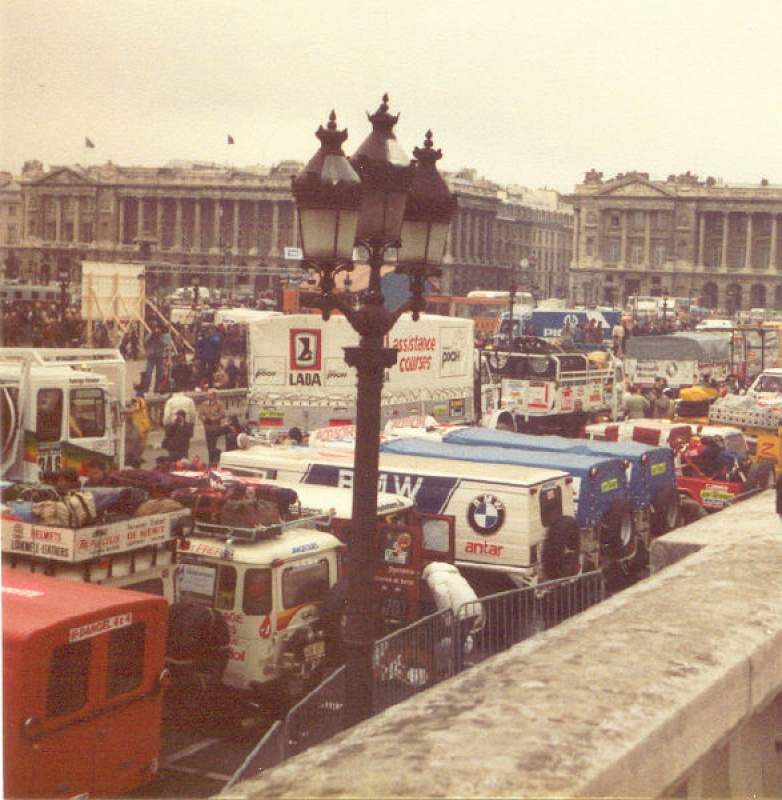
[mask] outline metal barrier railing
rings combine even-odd
[[[449,609],[429,616],[376,642],[374,656],[374,713],[379,712],[433,686],[537,633],[544,631],[602,601],[606,595],[603,572],[590,573],[484,597],[460,607],[456,613]],[[223,790],[328,739],[343,729],[345,667],[340,667],[288,712],[284,720],[276,722],[237,771]]]

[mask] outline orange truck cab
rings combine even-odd
[[[48,577],[2,568],[4,797],[52,797],[121,796],[156,779],[160,754],[162,703],[168,608],[164,598],[132,591]]]

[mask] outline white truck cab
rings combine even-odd
[[[69,465],[82,472],[86,459],[97,457],[118,468],[124,467],[124,432],[125,362],[118,350],[0,348],[0,412],[2,416],[2,473],[4,478],[37,482],[44,474]]]

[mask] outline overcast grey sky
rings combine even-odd
[[[370,131],[364,113],[374,111],[387,90],[392,112],[401,112],[397,138],[410,156],[430,127],[447,171],[468,167],[495,181],[571,191],[592,166],[607,175],[638,169],[658,178],[688,170],[734,183],[782,182],[782,0],[486,0],[482,2],[319,0],[0,0],[1,105],[0,168],[19,174],[24,160],[36,158],[47,164],[106,162],[159,167],[171,159],[211,160],[241,165],[308,159],[319,146],[313,134],[334,107],[340,126],[350,129],[345,151],[351,155]],[[85,135],[95,143],[95,149],[84,150]]]

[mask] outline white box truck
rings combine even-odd
[[[345,363],[344,348],[358,346],[359,337],[345,317],[335,315],[327,322],[317,315],[293,314],[252,321],[248,325],[249,408],[248,415],[251,429],[280,426],[286,430],[295,425],[305,432],[331,424],[356,422],[356,372]],[[387,371],[382,397],[383,424],[391,417],[430,414],[443,423],[473,419],[474,371],[474,324],[472,320],[424,315],[415,323],[411,314],[403,314],[386,337],[386,346],[398,350],[397,363]]]

